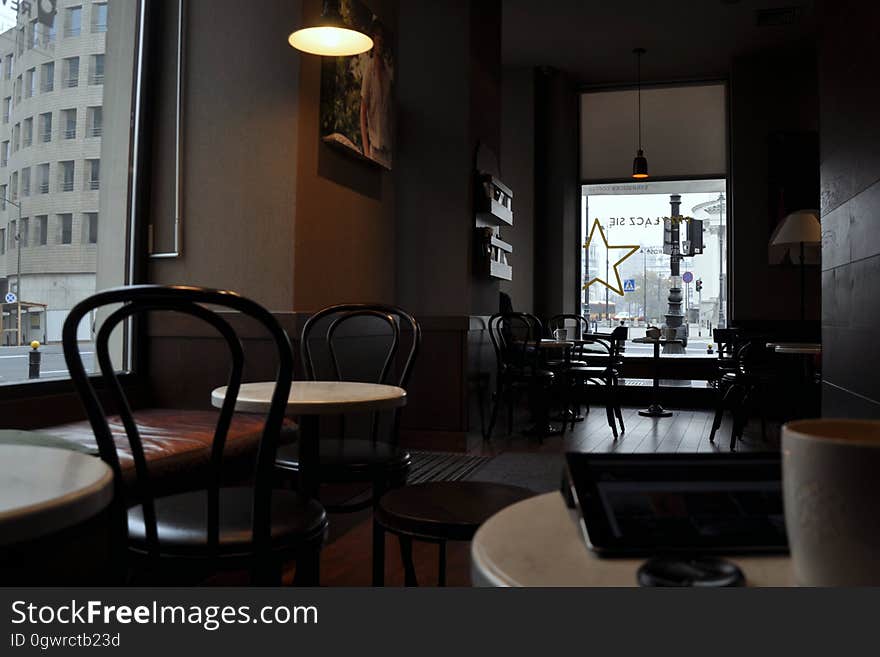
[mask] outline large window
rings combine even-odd
[[[659,326],[670,343],[664,350],[669,353],[706,353],[714,328],[726,326],[727,284],[727,118],[726,85],[720,83],[644,87],[639,97],[635,89],[589,91],[581,95],[580,147],[582,191],[582,218],[581,301],[583,314],[602,332],[621,325],[629,327],[629,339],[644,337],[647,326]],[[649,164],[649,179],[632,180],[632,162],[640,139]],[[648,355],[653,347],[635,343],[627,346],[626,355]],[[641,133],[636,131],[641,106]]]
[[[601,332],[620,325],[629,327],[629,338],[645,337],[646,326],[679,327],[686,351],[705,353],[714,328],[725,323],[726,228],[727,224],[725,179],[692,181],[636,182],[584,185],[582,189],[582,232],[590,246],[583,248],[583,282],[597,281],[582,290],[582,311]],[[626,350],[629,355],[649,350],[649,346],[635,344]],[[692,254],[688,246],[702,240],[702,254]],[[619,274],[621,295],[602,283],[606,281],[616,288]],[[673,258],[678,259],[678,276],[673,276]]]
[[[67,376],[60,348],[62,325],[73,306],[97,290],[130,282],[134,258],[128,253],[132,240],[131,171],[137,171],[132,117],[139,116],[134,99],[143,97],[138,62],[141,14],[149,4],[140,0],[59,0],[53,3],[14,3],[0,3],[0,23],[16,26],[0,36],[0,60],[6,87],[0,112],[0,229],[6,251],[0,254],[0,385],[28,382],[28,344],[35,339],[44,344],[40,381]],[[79,337],[88,353],[100,317],[90,317],[79,326]],[[126,339],[114,337],[114,353],[125,364]],[[49,21],[39,9],[52,4],[57,13]],[[113,51],[113,57],[105,59],[105,51]]]

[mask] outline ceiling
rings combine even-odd
[[[531,66],[551,66],[567,72],[582,84],[612,84],[633,82],[635,77],[635,46],[648,49],[642,63],[643,80],[656,81],[726,77],[731,57],[767,48],[815,38],[817,25],[815,0],[503,0],[503,64],[508,67]],[[795,24],[757,26],[757,10],[797,7]],[[770,15],[785,20],[792,16]]]

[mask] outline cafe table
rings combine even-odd
[[[330,381],[293,381],[286,406],[286,415],[298,417],[302,449],[308,448],[314,450],[311,454],[300,454],[305,458],[309,458],[316,463],[318,459],[317,451],[318,423],[320,416],[383,411],[403,407],[407,400],[406,390],[396,386],[356,382]],[[268,413],[276,383],[272,381],[241,384],[234,409],[238,412],[264,414]],[[226,386],[213,390],[211,397],[212,405],[218,408],[222,407],[226,394]],[[302,481],[304,488],[313,495],[317,493],[318,481]]]
[[[822,354],[822,345],[818,343],[767,343],[767,347],[776,353],[785,354],[818,355]]]
[[[535,496],[507,507],[489,518],[476,532],[471,545],[471,579],[474,586],[515,587],[628,587],[637,585],[637,571],[646,559],[630,558],[600,558],[588,549],[580,529],[575,511],[568,509],[559,491]],[[767,556],[727,557],[743,571],[748,586],[794,586],[794,580],[789,556]]]
[[[0,546],[16,544],[51,535],[89,520],[108,507],[113,497],[113,475],[111,469],[97,457],[65,449],[26,445],[0,445]]]
[[[652,388],[653,392],[653,400],[648,408],[638,412],[640,416],[658,418],[672,417],[673,413],[663,408],[660,403],[659,382],[660,346],[670,344],[683,344],[683,341],[679,339],[664,339],[666,338],[654,339],[646,337],[642,338],[635,338],[631,342],[642,344],[652,344],[655,369]]]

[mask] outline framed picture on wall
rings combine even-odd
[[[320,131],[321,141],[391,170],[393,161],[395,56],[393,50],[393,35],[371,10],[358,0],[340,0],[340,10],[345,21],[371,37],[374,43],[372,50],[353,57],[325,57],[322,65],[320,111]]]
[[[768,154],[768,260],[770,265],[790,266],[799,263],[800,255],[788,246],[770,244],[770,240],[788,214],[800,210],[815,209],[819,207],[820,184],[819,171],[819,140],[817,132],[776,132],[769,135]],[[805,264],[819,264],[821,246],[805,246],[804,259]]]

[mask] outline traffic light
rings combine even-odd
[[[701,292],[703,284],[701,279],[697,279],[696,282],[696,290],[697,292]]]

